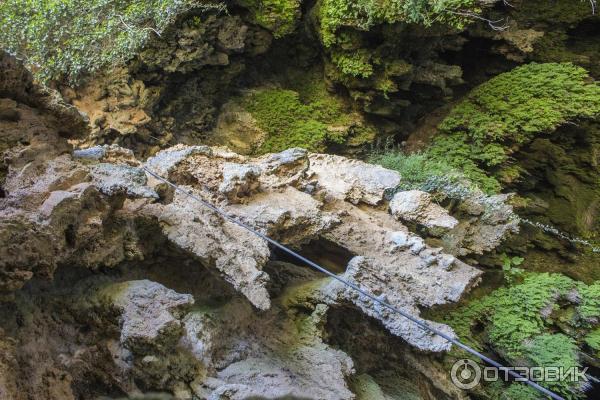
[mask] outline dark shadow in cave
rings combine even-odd
[[[356,255],[343,247],[324,238],[319,238],[309,242],[297,251],[300,255],[318,264],[334,273],[341,273],[345,272],[348,262]],[[302,261],[279,249],[273,247],[272,252],[272,260],[277,261],[282,261],[294,264],[303,265]],[[309,265],[305,267],[311,268]]]
[[[410,394],[417,398],[433,398],[442,400],[452,398],[432,383],[431,377],[424,373],[428,368],[422,369],[414,363],[418,362],[424,365],[433,365],[438,357],[434,354],[429,354],[417,352],[401,338],[390,335],[386,328],[378,321],[363,314],[355,308],[350,306],[340,306],[329,308],[325,330],[328,344],[345,352],[352,357],[356,371],[355,377],[367,374],[373,378],[383,391],[393,397],[397,394],[405,395]]]

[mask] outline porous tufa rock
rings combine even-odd
[[[117,309],[121,316],[120,340],[122,344],[131,350],[142,349],[149,347],[163,348],[178,342],[182,328],[180,318],[186,308],[194,304],[194,300],[191,295],[178,293],[158,283],[147,280],[138,280],[109,285],[101,289],[97,295],[100,301]]]
[[[233,223],[225,220],[207,208],[200,205],[178,191],[174,195],[173,201],[167,205],[157,204],[150,204],[142,211],[145,215],[154,217],[159,223],[163,233],[174,245],[196,257],[204,264],[210,267],[214,267],[222,273],[224,278],[243,294],[259,309],[267,309],[271,306],[269,296],[265,286],[268,280],[268,275],[261,271],[263,265],[267,262],[270,252],[265,242],[244,229]],[[193,189],[186,187],[185,189],[193,193]]]
[[[112,196],[121,193],[125,193],[132,198],[151,198],[158,199],[159,197],[155,191],[146,186],[147,181],[146,174],[142,169],[121,164],[116,164],[100,163],[93,166],[90,170],[93,184],[104,194],[108,196]]]
[[[77,149],[73,151],[73,157],[78,160],[94,162],[117,163],[125,164],[133,166],[139,166],[140,162],[135,157],[131,150],[115,145],[105,145],[101,146],[97,146],[81,149]]]
[[[258,191],[260,184],[257,177],[260,175],[260,169],[258,166],[232,163],[224,163],[222,171],[223,180],[219,187],[219,191],[226,196],[231,203],[241,202],[244,198]]]
[[[445,230],[449,230],[453,228],[458,224],[458,220],[448,214],[444,208],[433,202],[431,195],[425,192],[417,190],[411,190],[407,191],[401,191],[396,193],[390,202],[389,207],[392,215],[401,220],[421,224],[428,228]]]
[[[160,152],[146,161],[145,166],[153,172],[161,176],[166,178],[173,169],[177,167],[177,165],[188,157],[197,154],[203,154],[208,155],[211,153],[211,149],[206,146],[196,146],[176,145]]]
[[[349,159],[341,156],[324,154],[313,154],[309,155],[310,165],[309,173],[314,174],[320,185],[329,195],[337,199],[346,200],[353,204],[364,203],[371,205],[376,205],[382,202],[386,193],[399,185],[401,178],[397,172],[375,165],[356,160]]]
[[[508,237],[519,232],[520,220],[509,203],[511,194],[501,194],[488,196],[480,195],[466,198],[458,204],[457,211],[463,215],[458,225],[442,236],[445,249],[456,256],[464,256],[470,254],[483,254],[496,248]]]
[[[448,351],[452,344],[445,339],[421,327],[377,302],[334,280],[326,290],[329,295],[340,301],[350,301],[366,314],[381,321],[386,328],[394,335],[401,337],[413,346],[421,350],[435,352]],[[392,270],[378,268],[377,263],[364,257],[354,257],[348,264],[346,271],[343,275],[344,278],[369,293],[375,294],[377,298],[406,313],[417,317],[419,313],[412,299],[408,298],[406,288],[412,283],[408,275],[398,278]],[[456,337],[451,328],[443,324],[417,318],[423,323],[442,332],[451,337]]]

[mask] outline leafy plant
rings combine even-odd
[[[510,257],[504,253],[503,253],[501,257],[502,263],[502,268],[505,274],[505,277],[509,283],[515,278],[522,275],[524,271],[523,269],[517,267],[523,263],[524,259],[523,257],[516,256]]]
[[[415,189],[430,192],[441,193],[451,198],[462,199],[478,195],[479,184],[462,169],[451,164],[443,157],[435,155],[428,151],[419,153],[407,154],[397,149],[389,148],[372,152],[369,158],[369,162],[381,165],[386,168],[398,171],[403,179],[398,189],[405,190]]]
[[[74,82],[83,75],[96,71],[104,67],[124,62],[134,57],[137,52],[150,38],[159,36],[181,15],[189,11],[225,10],[225,3],[191,0],[5,0],[0,3],[0,44],[2,48],[25,59],[41,80],[60,80],[64,78]]]
[[[529,366],[560,366],[564,368],[579,366],[578,355],[580,347],[584,342],[591,347],[599,346],[600,340],[595,333],[598,329],[600,313],[597,283],[590,285],[575,281],[561,274],[535,273],[523,273],[523,281],[497,290],[458,309],[444,320],[456,330],[458,336],[468,341],[475,336],[475,340],[471,339],[469,343],[482,351],[485,345],[490,347],[513,363],[525,361]],[[579,384],[565,381],[545,382],[545,386],[557,392],[566,398],[580,398],[581,394]],[[527,399],[529,394],[523,385],[510,385],[511,396],[506,398]],[[560,322],[584,332],[591,331],[583,340],[580,336],[575,336],[576,329],[560,329],[555,324],[556,315],[563,315]],[[512,270],[514,262],[521,263],[523,259],[506,256],[505,262]],[[483,332],[476,336],[472,329],[476,326],[483,327]],[[567,312],[574,304],[576,312],[572,314]],[[582,325],[582,320],[588,322]]]

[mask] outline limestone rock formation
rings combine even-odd
[[[345,309],[382,327],[411,351],[426,354],[449,350],[449,344],[339,283],[287,260],[258,237],[203,205],[208,202],[259,232],[302,252],[325,245],[343,255],[333,266],[343,279],[418,318],[422,309],[455,302],[478,281],[481,273],[441,248],[429,245],[388,211],[391,198],[402,177],[395,171],[338,156],[311,153],[297,148],[253,158],[234,153],[225,148],[176,145],[142,162],[131,151],[112,144],[73,150],[67,139],[84,133],[85,118],[63,103],[29,102],[13,89],[3,92],[2,104],[8,105],[0,129],[7,130],[0,210],[0,292],[7,305],[0,310],[0,372],[0,393],[19,400],[38,397],[53,399],[90,398],[108,394],[133,395],[157,390],[170,392],[177,398],[232,398],[297,396],[310,398],[353,399],[355,390],[349,382],[357,371],[352,355],[329,344],[330,316]],[[457,234],[459,247],[469,235],[458,235],[453,217],[421,196],[426,205],[406,218],[417,224],[437,226],[440,218],[449,223],[446,235]],[[450,335],[455,335],[447,325],[422,320]],[[507,231],[499,233],[485,249],[493,248]],[[422,369],[435,368],[424,354]],[[156,176],[178,185],[177,190]],[[31,82],[30,94],[39,89]],[[395,193],[396,202],[406,194]],[[59,120],[72,121],[60,127]],[[66,126],[73,132],[61,133]]]
[[[61,85],[63,95],[74,105],[89,117],[91,134],[81,140],[79,144],[124,144],[140,153],[152,153],[161,146],[166,146],[176,138],[187,142],[206,132],[215,124],[217,107],[223,101],[223,95],[234,79],[244,68],[245,61],[269,49],[272,37],[266,30],[246,23],[238,16],[207,7],[200,15],[182,15],[161,35],[152,40],[125,66],[119,66],[99,73],[91,80],[75,86]],[[198,71],[202,71],[202,77],[198,77]],[[195,105],[190,109],[190,102]]]
[[[393,215],[401,220],[412,222],[418,222],[429,228],[438,228],[442,230],[448,230],[453,228],[458,224],[458,220],[449,215],[447,211],[440,206],[434,203],[430,194],[416,190],[411,190],[397,193],[390,202],[390,210]]]

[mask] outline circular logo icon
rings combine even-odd
[[[466,390],[471,389],[478,385],[481,379],[481,370],[478,364],[469,359],[461,359],[454,363],[451,370],[451,380],[456,387]]]

